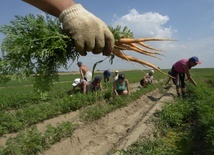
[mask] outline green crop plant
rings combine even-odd
[[[61,140],[70,136],[73,132],[76,127],[76,125],[70,122],[61,122],[63,123],[58,123],[56,127],[54,127],[50,125],[48,125],[46,131],[43,133],[39,131],[36,127],[37,126],[33,126],[25,131],[22,131],[18,133],[16,137],[10,137],[7,141],[5,146],[0,148],[0,153],[3,155],[12,155],[12,154],[16,155],[20,154],[21,155],[30,155],[28,154],[35,155],[47,149],[52,145]]]
[[[33,79],[34,83],[34,87],[37,92],[43,93],[50,90],[50,86],[54,81],[58,80],[58,69],[62,66],[66,68],[69,60],[73,60],[73,61],[79,57],[79,54],[76,52],[71,39],[63,32],[59,21],[51,18],[47,14],[46,16],[40,15],[35,16],[31,14],[24,17],[20,16],[15,16],[15,19],[10,22],[10,25],[5,25],[0,28],[0,32],[6,36],[1,46],[2,56],[0,60],[0,77],[1,81],[8,81],[8,79],[24,79],[31,76],[31,73],[35,75]]]

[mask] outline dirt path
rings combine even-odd
[[[158,109],[160,109],[163,104],[168,101],[172,101],[175,93],[173,89],[169,89],[167,93],[163,94],[160,93],[156,90],[145,95],[144,95],[139,99],[130,104],[126,107],[118,109],[114,111],[97,121],[93,122],[89,124],[82,124],[74,133],[71,137],[64,140],[52,146],[49,150],[45,151],[42,155],[95,155],[118,154],[113,152],[117,149],[126,148],[144,134],[147,134],[151,128],[151,124],[147,123],[148,118]]]
[[[41,155],[101,155],[120,154],[114,150],[120,149],[125,149],[143,135],[147,134],[151,129],[151,125],[147,121],[149,117],[167,101],[172,101],[175,93],[174,89],[170,88],[167,93],[162,94],[157,90],[151,92],[145,95],[142,95],[140,99],[137,100],[130,104],[126,107],[118,109],[110,113],[104,117],[96,121],[86,124],[80,121],[79,116],[79,111],[72,112],[46,121],[42,123],[37,124],[37,126],[40,131],[45,131],[47,124],[55,125],[59,122],[65,121],[69,121],[80,124],[77,130],[75,130],[72,136],[60,142],[55,144],[48,150],[44,151]],[[9,134],[0,138],[0,144],[4,143],[8,137],[15,135],[13,134]],[[136,90],[138,85],[131,84],[132,90]]]

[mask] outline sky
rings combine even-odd
[[[189,58],[196,55],[202,63],[194,68],[214,68],[214,62],[214,0],[181,0],[177,1],[167,0],[110,0],[106,1],[98,0],[92,0],[88,1],[84,0],[76,0],[75,2],[81,4],[89,11],[105,22],[109,26],[116,27],[117,25],[126,26],[133,32],[135,38],[169,38],[177,40],[175,41],[151,42],[145,42],[149,45],[162,50],[163,56],[158,56],[161,60],[136,53],[132,51],[125,51],[123,53],[136,57],[153,64],[161,69],[170,69],[173,64],[177,61],[184,58]],[[20,15],[24,16],[28,14],[44,14],[44,12],[20,0],[1,0],[0,11],[0,26],[7,25],[9,24],[11,20],[15,19],[15,15]],[[132,69],[137,70],[146,70],[150,68],[136,63],[120,59],[121,58],[115,58],[113,64],[110,64],[108,59],[97,65],[96,70],[103,70],[107,69],[114,70]],[[105,58],[102,54],[94,55],[90,51],[86,56],[78,58],[81,61],[92,70],[94,63]],[[77,71],[78,67],[75,62],[68,62],[69,69],[60,68],[61,71]],[[5,36],[0,33],[0,45]]]

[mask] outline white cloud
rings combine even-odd
[[[121,25],[122,27],[126,26],[133,31],[135,38],[142,37],[158,37],[169,38],[172,36],[173,32],[174,31],[170,28],[168,28],[162,27],[169,21],[169,17],[167,16],[163,16],[158,13],[149,12],[142,14],[140,14],[137,10],[133,9],[131,9],[129,13],[121,17],[116,19],[111,26],[116,27],[117,25]]]
[[[159,13],[153,12],[149,12],[141,14],[135,9],[131,9],[129,13],[121,17],[117,17],[117,19],[115,15],[115,20],[111,25],[115,28],[118,24],[122,27],[127,26],[133,33],[135,38],[172,38],[173,34],[173,33],[177,33],[177,30],[174,30],[170,27],[166,27],[165,24],[169,21],[169,17],[167,16],[160,15]],[[134,57],[140,58],[142,60],[152,63],[157,66],[161,68],[171,68],[171,64],[174,62],[170,62],[170,67],[168,64],[168,63],[169,62],[164,60],[168,58],[166,56],[157,56],[162,59],[167,63],[163,63],[163,61],[143,55],[141,55],[132,51],[124,51],[125,53]],[[164,51],[171,51],[175,49],[175,44],[171,42],[165,41],[161,42],[157,41],[159,42],[146,42],[146,45],[147,44],[154,47],[155,48],[160,49]],[[124,61],[117,65],[121,67],[126,65],[132,67],[133,69],[137,69],[139,68],[143,69],[147,69],[146,67],[135,63],[131,65],[126,61]],[[163,52],[164,55],[167,54],[171,54],[173,53]]]

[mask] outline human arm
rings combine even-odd
[[[197,86],[197,84],[194,79],[190,76],[188,80],[196,86]]]
[[[81,78],[82,79],[86,78],[84,76],[84,75],[83,71],[81,67],[79,67],[79,70]]]
[[[79,52],[79,54],[83,56],[87,55],[87,51],[92,51],[93,54],[98,54],[102,52],[104,56],[105,55],[110,55],[113,50],[114,46],[114,37],[108,27],[104,22],[88,11],[80,4],[75,4],[75,2],[71,0],[23,0],[23,1],[32,5],[56,17],[61,21],[63,26],[63,30],[74,40],[75,47],[77,52]]]
[[[100,85],[99,88],[100,86],[100,91],[103,91],[103,87],[101,82],[100,81]]]
[[[130,89],[129,82],[126,78],[126,85],[128,94],[130,94]]]
[[[116,88],[116,81],[117,83],[116,79],[113,84],[113,91],[115,95],[118,95]]]
[[[71,6],[75,5],[75,2],[72,0],[21,0],[27,3],[40,9],[41,10],[58,18],[59,16],[63,11]]]
[[[182,65],[183,68],[186,75],[187,75],[187,79],[196,86],[197,86],[197,84],[193,78],[192,78],[190,74],[189,69],[186,65]]]

